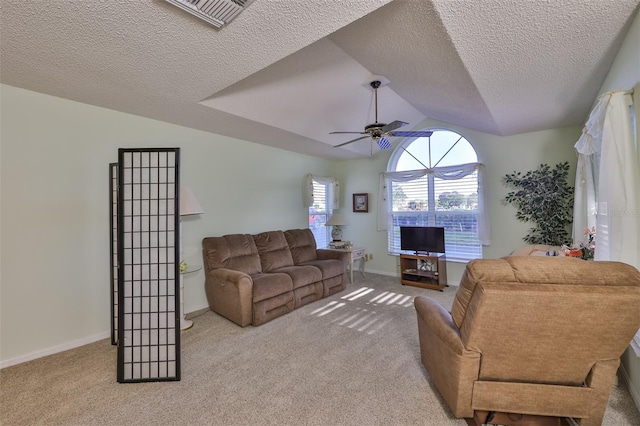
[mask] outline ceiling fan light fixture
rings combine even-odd
[[[390,141],[385,137],[382,137],[378,139],[377,138],[376,142],[380,149],[384,150],[386,149],[390,149],[392,146]]]
[[[426,137],[431,136],[432,132],[428,131],[395,131],[399,128],[408,125],[409,123],[397,120],[387,124],[378,122],[378,103],[377,90],[384,85],[388,84],[389,80],[381,76],[370,76],[367,85],[373,89],[375,104],[375,122],[365,126],[364,131],[358,132],[330,132],[330,134],[351,134],[364,135],[334,146],[335,149],[370,137],[372,142],[371,146],[373,151],[373,141],[379,146],[381,150],[390,149],[392,145],[388,137]]]

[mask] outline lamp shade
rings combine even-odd
[[[348,223],[345,218],[341,213],[334,213],[325,224],[327,226],[343,226],[348,225]]]
[[[181,186],[180,191],[180,216],[192,215],[205,213],[203,209],[193,193],[189,188],[185,186]]]

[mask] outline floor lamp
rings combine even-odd
[[[182,217],[187,216],[196,215],[204,213],[203,209],[193,193],[187,186],[180,186],[180,251],[179,255],[180,261],[180,290],[181,324],[180,328],[183,330],[190,328],[194,323],[190,320],[186,320],[186,313],[184,307],[184,274],[195,271],[196,269],[190,270],[184,259],[182,222]]]

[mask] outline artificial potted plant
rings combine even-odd
[[[567,180],[569,168],[569,162],[562,162],[552,168],[546,164],[541,164],[538,169],[529,171],[524,174],[520,172],[514,172],[505,176],[504,181],[505,185],[516,189],[507,194],[505,201],[516,208],[516,219],[526,222],[531,222],[533,225],[523,240],[530,244],[542,244],[554,246],[561,246],[570,241],[569,226],[573,220],[573,187],[568,184]]]

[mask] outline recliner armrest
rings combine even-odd
[[[429,325],[432,332],[456,354],[461,355],[469,352],[463,346],[458,328],[454,324],[451,314],[441,305],[435,300],[425,296],[419,296],[414,299],[414,304],[417,314]]]
[[[431,377],[435,386],[440,392],[456,417],[473,417],[472,399],[473,385],[479,375],[481,354],[464,348],[459,332],[453,321],[451,314],[433,299],[423,296],[419,296],[414,299],[414,304],[417,314],[421,359],[422,363]]]

